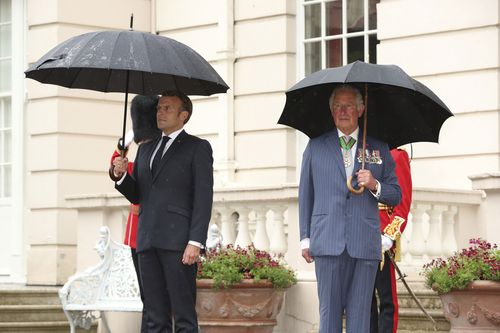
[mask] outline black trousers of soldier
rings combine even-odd
[[[378,270],[375,283],[375,287],[372,300],[370,327],[370,333],[397,333],[398,315],[398,307],[396,283],[394,266],[392,264],[387,253],[385,253],[384,266],[382,271]],[[376,293],[378,296],[379,304],[377,304],[377,300]]]

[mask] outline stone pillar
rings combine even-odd
[[[219,0],[220,5],[218,26],[219,34],[219,43],[217,52],[218,56],[218,72],[230,88],[225,94],[220,94],[218,98],[220,106],[219,112],[221,113],[219,125],[219,146],[218,155],[215,159],[215,168],[219,175],[219,180],[224,184],[234,182],[234,174],[236,169],[234,136],[235,132],[234,125],[234,64],[235,60],[234,39],[234,5],[233,0]]]
[[[478,220],[473,222],[478,226],[476,237],[480,236],[490,242],[500,244],[500,225],[498,222],[498,218],[500,215],[500,172],[492,172],[490,173],[485,173],[469,176],[472,182],[472,188],[476,190],[483,190],[485,193],[485,198],[479,209],[478,216]]]

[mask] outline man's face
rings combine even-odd
[[[351,134],[357,128],[358,124],[358,119],[363,113],[364,109],[364,105],[358,105],[357,102],[356,93],[352,91],[348,90],[341,90],[336,93],[334,99],[331,106],[331,113],[335,124],[338,129],[347,135]]]
[[[163,131],[167,135],[183,127],[184,122],[188,115],[188,111],[182,111],[182,101],[178,97],[174,96],[163,96],[158,100],[157,111],[157,125],[159,129]]]

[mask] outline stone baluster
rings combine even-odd
[[[410,253],[413,259],[422,259],[425,252],[425,242],[423,232],[423,216],[425,213],[425,209],[417,204],[411,209],[412,217],[412,231],[411,240],[409,248]]]
[[[287,241],[284,228],[284,213],[287,208],[287,206],[278,205],[274,205],[270,208],[273,212],[273,229],[271,233],[270,246],[270,252],[275,255],[284,255],[287,250]]]
[[[426,250],[427,254],[431,257],[439,257],[442,253],[442,248],[441,228],[440,222],[441,212],[435,205],[431,205],[430,209],[426,211],[429,216],[429,233],[427,239]]]
[[[218,208],[219,213],[221,214],[220,219],[221,226],[222,242],[222,246],[226,246],[229,244],[234,244],[235,238],[235,225],[233,221],[233,217],[232,216],[233,210],[225,206],[223,206]]]
[[[248,221],[249,209],[243,206],[236,209],[239,215],[237,225],[238,223],[238,231],[235,243],[235,246],[248,247],[252,243],[249,231]]]
[[[256,222],[256,230],[254,240],[253,242],[255,247],[260,250],[269,251],[269,238],[266,229],[266,215],[267,211],[266,207],[262,206],[263,205],[259,205],[255,208]]]
[[[407,254],[410,254],[409,248],[410,244],[410,240],[411,236],[410,235],[411,231],[405,231],[407,230],[411,230],[411,227],[407,227],[412,224],[410,221],[410,214],[408,217],[407,226],[401,236],[399,242],[400,240],[401,246],[401,257],[403,261]]]
[[[442,250],[444,256],[451,256],[457,249],[457,243],[455,235],[455,220],[456,210],[452,209],[455,207],[450,205],[447,210],[443,212],[442,217],[442,222],[443,224],[442,229],[443,235]]]

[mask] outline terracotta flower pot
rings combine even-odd
[[[228,289],[213,289],[213,281],[208,279],[197,280],[197,302],[196,307],[201,333],[272,333],[273,327],[277,324],[276,317],[280,310],[282,305],[285,290],[274,289],[269,281],[262,281],[255,283],[251,280],[246,280]]]
[[[440,295],[445,316],[450,322],[451,328],[450,332],[463,332],[474,333],[495,332],[500,333],[500,282],[488,281],[474,281],[467,286],[464,290],[453,290],[448,293]]]

